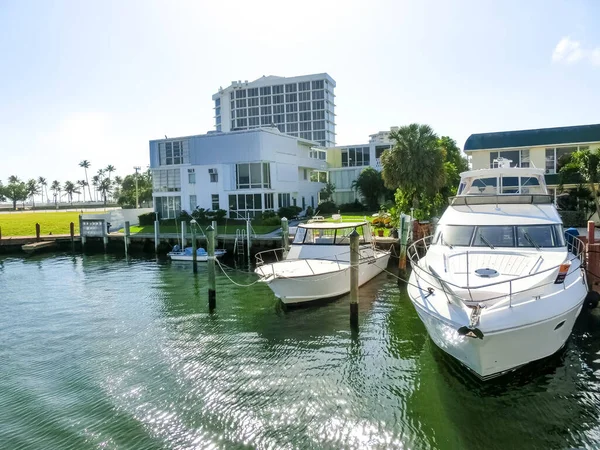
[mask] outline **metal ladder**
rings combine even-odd
[[[245,230],[236,229],[236,235],[234,243],[234,249],[237,255],[243,257],[245,256],[245,250],[246,234]]]

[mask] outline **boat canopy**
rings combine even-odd
[[[293,244],[302,245],[349,245],[350,239],[350,234],[356,229],[360,236],[360,243],[371,242],[371,237],[370,224],[365,221],[361,222],[343,222],[339,223],[329,222],[318,222],[299,224],[294,237]]]
[[[461,173],[461,180],[458,188],[457,197],[470,196],[478,196],[527,195],[546,195],[548,194],[545,182],[544,172],[542,169],[528,168],[521,168],[499,167],[498,168],[474,170]]]

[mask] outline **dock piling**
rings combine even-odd
[[[35,226],[36,232],[36,241],[39,242],[40,240],[40,224],[38,223],[37,222]]]
[[[251,220],[248,216],[246,223],[246,232],[247,246],[248,264],[248,268],[250,268],[251,264],[251,231],[252,229],[251,224]]]
[[[187,223],[186,222],[182,220],[181,223],[181,246],[183,250],[186,246],[186,227]]]
[[[207,228],[207,250],[208,256],[207,260],[208,270],[208,296],[209,310],[212,311],[216,308],[216,276],[215,253],[215,230],[212,225]]]
[[[196,231],[194,225],[195,221],[191,223],[192,246],[192,259],[193,273],[196,274],[197,272],[197,246]]]
[[[285,216],[281,219],[282,237],[283,256],[284,260],[287,256],[289,249],[289,225],[288,220]]]
[[[360,255],[359,250],[359,240],[360,236],[356,229],[350,234],[350,320],[351,328],[358,329],[358,312],[359,296],[358,292],[359,282],[359,259]]]
[[[130,238],[130,223],[129,221],[125,221],[124,230],[124,240],[125,254],[126,258],[127,258],[129,250]]]
[[[399,272],[399,276],[403,279],[406,279],[407,272],[406,267],[406,258],[408,237],[409,225],[406,215],[402,215],[401,219],[400,242]]]
[[[159,229],[159,221],[157,220],[155,220],[154,224],[154,228],[155,248],[155,253],[158,254],[159,242],[159,234],[160,236]]]
[[[84,250],[86,242],[86,237],[84,231],[82,219],[82,215],[79,215],[79,226],[81,243],[81,247],[82,251]]]
[[[593,221],[588,221],[587,226],[588,244],[594,244],[595,242],[595,222]]]
[[[74,253],[75,250],[74,231],[74,223],[72,222],[70,222],[70,234],[71,244],[71,248]]]

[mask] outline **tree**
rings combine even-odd
[[[91,189],[90,191],[89,182],[87,171],[87,170],[91,165],[91,163],[87,160],[83,160],[83,161],[79,163],[79,166],[84,168],[85,171],[86,183],[88,187],[88,191],[90,199],[90,201],[92,200]]]
[[[104,202],[104,206],[106,206],[107,202],[107,196],[111,191],[113,186],[109,178],[104,178],[99,184],[98,188],[102,195],[103,200]]]
[[[82,189],[82,191],[84,199],[83,201],[85,202],[85,187],[89,185],[88,184],[86,180],[78,180],[77,183]],[[91,202],[91,197],[90,200]]]
[[[407,197],[412,199],[413,207],[418,208],[420,198],[423,194],[431,198],[435,197],[446,184],[446,173],[444,165],[445,157],[444,149],[439,144],[439,139],[430,126],[413,123],[390,133],[390,137],[394,142],[393,148],[383,151],[381,159],[383,168],[382,173],[386,188],[395,189],[401,189]]]
[[[95,200],[93,201],[97,201],[97,196],[98,190],[100,183],[100,179],[99,175],[96,175],[92,177],[92,185],[94,186],[95,190]]]
[[[455,195],[457,191],[460,180],[460,173],[469,170],[468,159],[464,156],[454,140],[447,136],[443,136],[438,140],[438,145],[444,150],[445,156],[444,168],[446,173],[446,185],[441,190],[443,198]]]
[[[126,175],[122,181],[117,199],[119,205],[123,206],[136,207],[136,191],[135,182],[136,174]],[[138,174],[138,191],[140,203],[152,201],[152,175],[150,170],[148,170],[144,173]]]
[[[3,196],[12,201],[13,205],[13,210],[17,210],[17,202],[21,201],[25,201],[28,197],[28,192],[26,183],[21,181],[18,177],[14,176],[9,176],[9,182],[3,189]]]
[[[329,201],[331,199],[336,188],[334,183],[328,182],[327,182],[325,186],[321,189],[319,197],[321,202]]]
[[[37,181],[40,187],[41,187],[42,203],[44,202],[44,191],[45,189],[46,197],[47,198],[48,198],[47,193],[47,182],[45,178],[41,176],[39,176]]]
[[[77,189],[75,184],[74,183],[70,181],[66,181],[64,184],[64,189],[68,197],[68,199],[71,205],[72,205],[73,201],[73,194],[76,193],[81,193]]]
[[[578,175],[591,193],[597,211],[600,215],[600,200],[598,197],[598,185],[600,182],[600,154],[596,151],[592,151],[588,149],[585,149],[574,152],[565,159],[566,164],[564,164],[560,171],[560,185],[570,177]]]
[[[352,188],[356,190],[365,200],[370,210],[375,211],[379,209],[379,199],[387,190],[380,172],[369,166],[362,170],[357,179],[352,182]]]
[[[28,196],[32,199],[32,203],[34,209],[35,207],[35,200],[34,196],[40,193],[40,189],[35,179],[30,179],[27,183],[27,188]]]
[[[59,181],[55,180],[51,183],[50,190],[54,192],[53,193],[55,206],[58,208],[58,199],[61,188]]]
[[[0,202],[2,202],[6,201],[6,199],[4,191],[5,187],[3,185],[1,179],[0,182]]]
[[[111,173],[115,171],[116,169],[113,165],[109,165],[105,168],[105,172],[108,173],[108,178],[110,181],[111,177]]]

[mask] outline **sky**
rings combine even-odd
[[[236,80],[253,80],[265,75],[293,76],[327,71],[335,80],[337,145],[367,143],[369,134],[414,122],[430,124],[438,134],[453,137],[461,148],[471,133],[600,123],[600,1],[427,0],[403,1],[238,1],[216,2],[172,0],[107,1],[0,0],[0,180],[6,183],[9,176],[74,182],[85,177],[79,161],[90,160],[90,176],[110,164],[123,176],[149,164],[149,139],[201,134],[214,129],[212,93]]]

